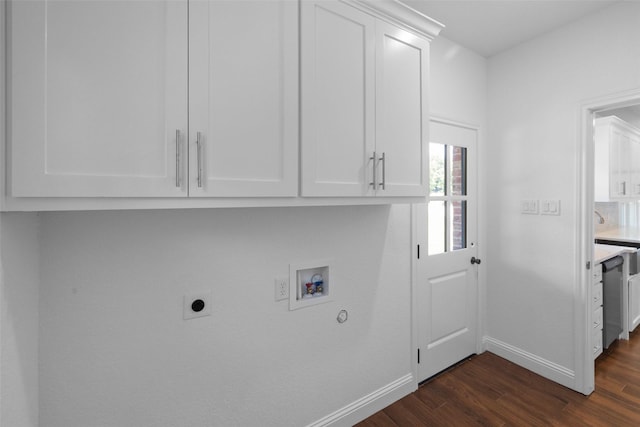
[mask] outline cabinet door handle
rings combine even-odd
[[[386,167],[386,161],[385,152],[383,152],[382,155],[379,160],[381,161],[382,165],[382,181],[380,184],[382,190],[385,190],[386,180],[386,175],[385,171]]]
[[[202,189],[202,149],[201,132],[197,132],[196,144],[197,154],[197,187]]]
[[[377,178],[376,173],[377,169],[376,165],[377,161],[377,156],[375,151],[374,150],[372,157],[368,159],[372,161],[372,174],[373,172],[372,178],[372,182],[369,183],[370,186],[372,186],[374,191],[377,190]]]
[[[175,185],[178,189],[179,188],[181,187],[181,183],[180,162],[180,144],[180,130],[176,129],[175,143],[176,149],[176,165],[175,169],[176,175]]]
[[[623,181],[621,184],[621,195],[626,195],[626,181]]]

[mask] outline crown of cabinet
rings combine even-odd
[[[429,40],[435,38],[445,26],[445,25],[429,17],[405,4],[400,1],[394,0],[378,0],[374,1],[360,0],[345,0],[345,2],[361,9],[365,10],[406,30],[411,31]]]

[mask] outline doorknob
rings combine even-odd
[[[470,261],[472,265],[473,264],[481,264],[481,260],[477,258],[473,257],[472,257]]]

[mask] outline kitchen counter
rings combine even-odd
[[[619,255],[623,255],[625,253],[635,253],[637,249],[630,247],[619,246],[599,244],[594,244],[594,263],[597,264]]]
[[[640,245],[640,229],[638,228],[624,227],[626,228],[619,228],[595,233],[595,239],[599,239],[617,241]]]

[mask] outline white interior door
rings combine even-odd
[[[477,317],[478,309],[477,272],[480,262],[477,258],[476,145],[477,130],[466,127],[432,120],[430,130],[429,163],[430,167],[429,192],[428,203],[414,206],[417,222],[416,239],[421,248],[417,266],[417,302],[419,359],[418,369],[419,381],[425,380],[477,351]]]

